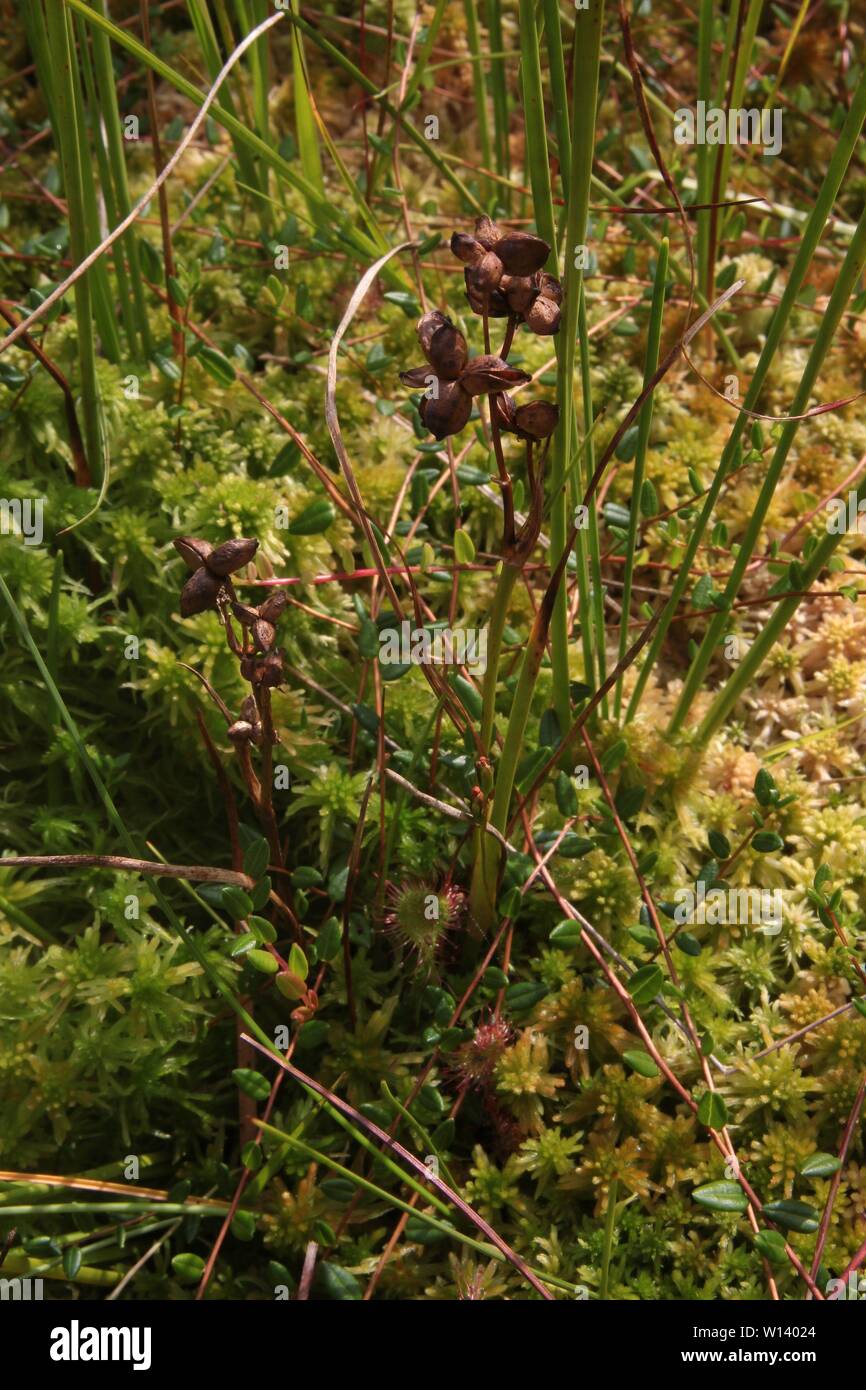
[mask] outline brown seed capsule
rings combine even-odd
[[[215,607],[217,597],[222,587],[222,580],[203,566],[189,576],[182,590],[180,601],[181,616],[185,618]]]
[[[173,545],[182,557],[190,570],[195,571],[206,561],[212,552],[213,548],[209,542],[198,538],[188,537],[175,538]]]
[[[555,430],[559,417],[559,411],[556,404],[540,400],[535,400],[521,405],[516,409],[514,417],[514,430],[520,437],[539,440],[549,437]]]
[[[269,651],[267,655],[257,664],[254,679],[256,683],[270,687],[276,687],[283,683],[284,678],[282,656],[279,651]]]
[[[454,380],[466,364],[468,357],[468,347],[464,335],[449,321],[434,332],[430,344],[428,355],[429,360],[439,376],[446,380]]]
[[[438,395],[434,397],[423,397],[419,404],[419,414],[426,427],[438,441],[461,431],[469,421],[472,408],[471,397],[456,382],[440,382]]]
[[[503,272],[503,265],[497,254],[493,252],[486,252],[478,262],[468,267],[465,273],[467,285],[473,293],[480,294],[490,293],[498,288]]]
[[[232,609],[235,616],[243,625],[250,627],[259,619],[260,615],[257,609],[249,606],[238,601],[232,601]]]
[[[429,364],[422,367],[416,367],[399,373],[401,383],[413,389],[426,389],[440,379]]]
[[[258,611],[261,618],[270,623],[275,623],[282,614],[288,604],[288,597],[281,591],[276,589],[259,607]]]
[[[496,253],[508,274],[518,276],[528,276],[541,269],[550,254],[550,245],[540,238],[526,232],[508,232],[496,244]]]
[[[259,540],[248,538],[233,538],[223,543],[209,554],[207,566],[214,575],[223,576],[236,572],[252,559],[258,548]]]
[[[502,358],[492,355],[483,355],[471,360],[460,376],[459,383],[463,390],[471,396],[504,391],[531,380],[530,375],[519,369],[509,366]]]
[[[442,328],[450,325],[451,321],[441,310],[431,310],[424,314],[419,320],[416,326],[416,332],[423,354],[429,359],[430,349],[434,335]]]
[[[256,659],[252,655],[248,655],[241,658],[240,665],[241,675],[247,680],[252,681],[255,677],[257,665]]]
[[[252,726],[247,722],[243,720],[237,720],[228,727],[227,734],[228,738],[234,743],[239,745],[252,741]]]
[[[255,642],[259,650],[263,652],[268,652],[272,647],[276,638],[276,629],[272,624],[258,617],[252,629]]]
[[[513,432],[516,409],[513,398],[505,393],[497,393],[490,396],[491,415],[501,431]]]
[[[500,284],[500,288],[505,295],[509,308],[516,314],[524,314],[539,292],[532,278],[503,275]]]
[[[561,283],[555,276],[547,273],[541,273],[536,277],[539,290],[542,295],[553,300],[556,304],[561,305],[563,301],[563,291]]]
[[[464,232],[454,232],[451,239],[450,248],[455,257],[468,266],[477,262],[485,254],[485,247],[474,237]]]
[[[503,236],[503,229],[485,214],[477,219],[475,225],[475,239],[487,250],[493,250]]]
[[[525,322],[532,332],[544,336],[555,334],[559,329],[561,317],[561,309],[553,300],[544,295],[539,294],[527,311],[524,317]]]
[[[511,313],[505,296],[498,290],[492,291],[488,296],[473,290],[467,281],[467,296],[471,310],[480,315],[487,311],[489,317],[494,318],[506,317]]]

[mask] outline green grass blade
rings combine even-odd
[[[482,164],[485,169],[493,170],[493,152],[491,143],[487,91],[477,12],[475,0],[464,0],[464,12],[467,29],[467,41],[472,59],[472,77],[476,119],[478,124],[479,144]]]
[[[129,855],[138,858],[140,848],[128,830],[89,752],[77,723],[71,714],[33,638],[28,625],[2,575],[0,575],[0,595],[4,599],[25,646],[32,656],[50,697],[71,738],[76,754],[92,782],[109,821]],[[272,1041],[214,969],[194,933],[186,930],[153,878],[145,876],[145,881],[157,904],[179,937],[195,958],[216,991],[221,995],[250,1031],[270,1050]]]
[[[84,259],[87,253],[81,162],[81,147],[76,131],[76,108],[72,74],[73,52],[66,11],[61,5],[48,10],[48,36],[51,61],[56,78],[55,90],[58,120],[56,135],[69,211],[71,253],[76,263]],[[92,312],[92,274],[88,273],[77,281],[74,289],[77,322],[78,352],[85,443],[91,475],[96,480],[99,476],[99,455],[98,386]]]
[[[807,223],[783,293],[769,326],[765,343],[744,400],[745,409],[756,410],[764,384],[822,235],[826,220],[834,203],[866,117],[866,73],[853,94],[848,115],[838,138],[827,172]],[[735,421],[699,518],[694,525],[680,568],[630,701],[627,717],[631,718],[636,710],[650,673],[658,658],[670,623],[691,580],[691,568],[726,476],[733,463],[749,417],[741,412]]]
[[[292,43],[293,95],[298,146],[304,176],[317,193],[319,200],[325,201],[325,189],[318,140],[318,133],[308,90],[309,79],[300,35],[296,26],[292,27]],[[299,14],[299,0],[291,0],[291,12],[296,18]]]
[[[508,182],[503,195],[503,205],[506,216],[511,211],[510,173],[509,106],[505,59],[502,55],[505,49],[502,22],[501,0],[486,0],[485,12],[489,46],[495,55],[491,59],[490,75],[493,100],[494,124],[494,144],[497,174]]]
[[[619,647],[619,661],[624,658],[628,644],[628,627],[641,497],[653,410],[653,396],[650,395],[642,408],[638,423],[638,433],[631,498],[626,560],[624,569]],[[664,239],[656,267],[645,360],[644,389],[648,385],[658,366],[668,264],[668,241]],[[622,674],[617,681],[614,708],[615,715],[618,719],[621,712],[622,680]]]
[[[866,263],[866,212],[864,212],[832,291],[828,304],[821,317],[818,330],[789,413],[796,416],[807,410],[822,365],[832,343],[840,322]],[[760,533],[792,444],[800,428],[801,421],[793,419],[783,426],[757,500],[752,510],[724,592],[724,598],[729,606],[735,602],[744,574],[754,553]],[[681,727],[724,630],[730,621],[727,611],[721,611],[711,620],[690,669],[670,725],[670,733]]]

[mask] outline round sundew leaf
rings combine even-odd
[[[698,1203],[712,1210],[720,1212],[745,1212],[748,1207],[748,1199],[738,1183],[732,1180],[719,1180],[701,1186],[693,1190],[692,1196]]]
[[[660,967],[654,964],[649,964],[638,969],[627,981],[627,987],[636,1005],[649,1003],[661,990],[664,980],[664,976]]]
[[[831,1176],[841,1168],[841,1163],[838,1157],[828,1153],[819,1152],[809,1156],[801,1165],[799,1171],[802,1176],[815,1178]]]
[[[660,1076],[659,1069],[649,1054],[641,1050],[633,1050],[622,1053],[623,1059],[630,1067],[641,1075],[648,1078]]]
[[[707,1127],[718,1130],[725,1126],[728,1121],[728,1111],[724,1100],[717,1092],[707,1091],[702,1097],[698,1106],[698,1120]]]

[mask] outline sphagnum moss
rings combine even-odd
[[[226,55],[249,34],[242,6],[221,15],[218,39],[198,3],[152,19],[152,53],[101,7],[68,0],[46,30],[67,74],[58,88],[35,10],[28,27],[40,88],[13,69],[1,74],[17,161],[5,168],[0,273],[9,329],[38,314],[0,359],[4,462],[1,543],[4,650],[0,714],[5,868],[0,867],[0,1242],[15,1227],[3,1275],[43,1277],[81,1301],[120,1285],[123,1298],[523,1298],[793,1300],[856,1267],[865,1239],[862,1115],[866,1050],[863,895],[862,403],[852,401],[862,369],[858,141],[866,106],[863,66],[851,51],[844,108],[809,74],[839,37],[821,15],[765,33],[703,4],[692,29],[663,6],[652,14],[672,58],[661,90],[643,73],[661,159],[695,214],[695,305],[739,278],[746,284],[688,349],[705,382],[675,356],[606,462],[570,555],[560,553],[599,461],[687,322],[689,250],[622,64],[616,14],[547,5],[438,6],[408,65],[292,9],[242,56],[166,188],[175,274],[166,292],[163,228],[140,220],[48,314],[39,305],[110,225],[152,186],[151,157],[117,123],[146,116],[146,71],[156,72],[160,147],[172,149]],[[785,96],[785,143],[778,159],[675,143],[673,102],[715,98],[715,82],[759,106],[756,71]],[[421,671],[388,669],[376,656],[395,596],[418,624],[488,628],[487,672],[443,668],[435,697]],[[341,347],[337,385],[342,433],[380,556],[373,554],[332,460],[320,367],[353,286],[391,243],[395,208],[415,249],[389,261]],[[455,1218],[441,1191],[369,1151],[371,1122],[428,1158],[475,1216]],[[780,893],[781,923],[737,918],[739,894]],[[326,1090],[315,1098],[244,1042],[243,1030]],[[158,876],[161,863],[240,874],[230,887]],[[70,399],[96,481],[107,457],[107,495],[97,497],[79,463]],[[678,921],[677,896],[702,889],[711,910]],[[298,90],[267,92],[290,48]],[[797,428],[748,414],[784,415],[829,402]],[[645,648],[628,656],[657,604],[663,615]],[[181,308],[186,334],[173,342],[165,295]],[[831,492],[845,503],[845,529],[829,527]],[[387,10],[367,6],[366,22],[389,34]],[[39,537],[23,502],[45,498]],[[479,1236],[474,1217],[490,1223],[506,1251]]]

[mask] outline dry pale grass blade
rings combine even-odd
[[[144,211],[155,195],[171,175],[203,124],[221,86],[237,62],[252,44],[283,17],[283,12],[278,12],[265,20],[249,33],[228,58],[208,91],[204,101],[188,130],[175,151],[151,186],[130,212],[39,305],[0,342],[0,354],[12,345],[49,311],[88,270],[128,229]]]

